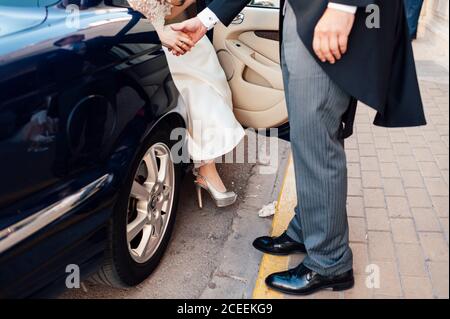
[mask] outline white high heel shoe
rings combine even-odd
[[[207,191],[215,202],[216,206],[220,208],[225,207],[232,205],[236,202],[237,198],[237,194],[233,192],[227,192],[229,191],[222,192],[216,189],[214,185],[205,177],[199,174],[198,170],[194,169],[193,172],[195,177],[199,177],[203,180],[205,184],[201,183],[196,180],[193,182],[196,186],[197,195],[199,208],[203,208],[202,189]]]

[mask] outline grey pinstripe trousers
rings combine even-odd
[[[346,157],[344,149],[344,142],[340,137],[342,117],[349,105],[350,97],[333,82],[311,55],[296,32],[297,28],[296,17],[289,4],[286,9],[283,34],[284,38],[282,50],[282,65],[291,130],[291,139],[297,186],[298,205],[294,217],[289,226],[287,234],[293,239],[306,245],[307,255],[303,262],[305,266],[322,275],[336,275],[352,269],[353,258],[349,243],[349,234],[346,207],[347,191],[347,178]]]

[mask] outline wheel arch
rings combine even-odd
[[[186,122],[184,114],[180,108],[181,107],[176,107],[175,109],[158,118],[158,119],[148,123],[139,134],[123,134],[115,147],[115,151],[110,155],[109,162],[110,170],[114,172],[116,183],[120,185],[130,172],[132,165],[135,161],[140,149],[140,145],[143,143],[159,130],[163,130],[169,128],[186,128]]]
[[[184,116],[177,111],[172,111],[159,119],[150,127],[147,133],[143,136],[143,140],[147,139],[154,131],[160,129],[163,127],[168,125],[172,127],[177,127],[186,128],[186,122]]]

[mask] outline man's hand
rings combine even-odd
[[[348,39],[352,29],[355,19],[355,15],[344,11],[328,8],[316,26],[313,43],[313,48],[319,59],[323,62],[327,61],[332,64],[336,63],[336,61],[341,59],[343,55],[347,52]]]
[[[165,26],[163,29],[158,32],[158,35],[162,44],[170,50],[173,54],[178,56],[183,55],[191,50],[191,48],[196,44],[191,40],[190,36],[180,31],[176,31],[172,30],[169,26]]]
[[[191,19],[190,19],[183,22],[171,25],[172,30],[176,31],[180,31],[188,35],[194,43],[196,43],[207,33],[207,29],[200,20],[200,19],[196,17]]]

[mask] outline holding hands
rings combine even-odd
[[[187,34],[181,31],[176,31],[171,28],[171,26],[165,26],[158,34],[161,42],[164,46],[168,48],[173,54],[178,56],[183,55],[191,50],[195,44],[191,37]]]
[[[159,36],[163,45],[169,48],[174,55],[178,56],[183,55],[190,51],[202,37],[206,35],[207,31],[206,27],[202,23],[198,18],[193,18],[183,22],[166,26]]]
[[[208,30],[207,29],[203,24],[198,17],[197,17],[190,19],[183,22],[171,25],[172,30],[185,33],[185,34],[189,35],[192,40],[195,44],[203,38],[206,34]]]

